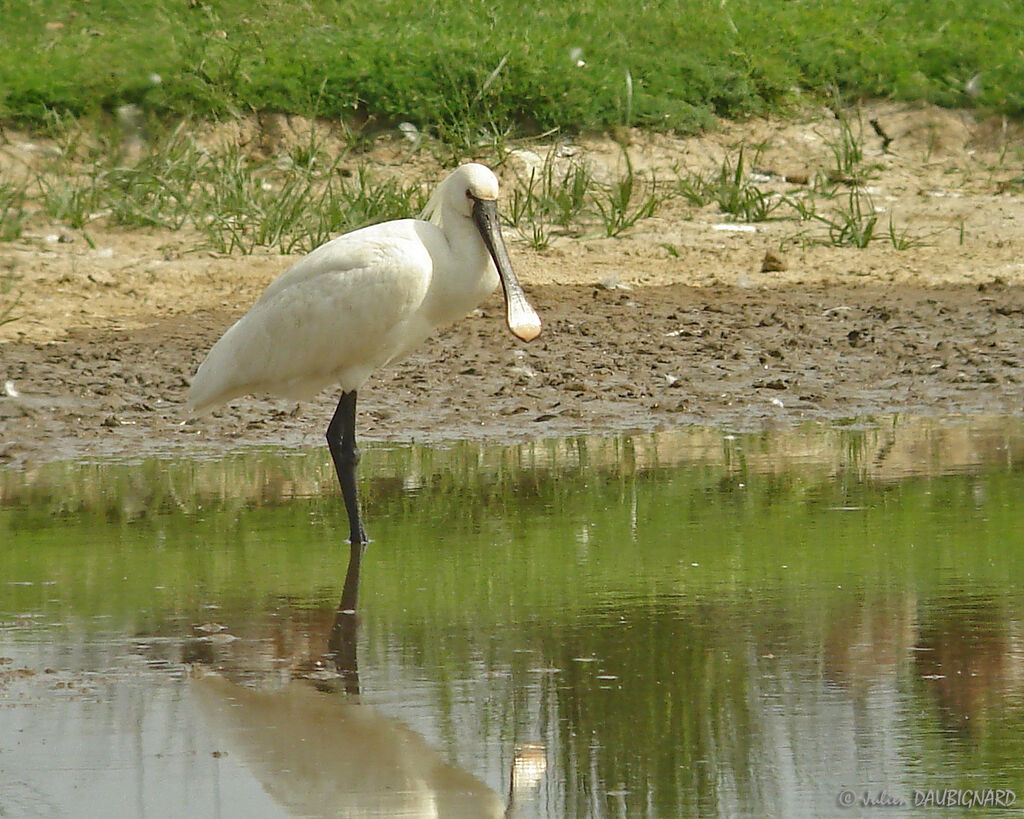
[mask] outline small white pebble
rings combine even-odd
[[[421,140],[421,136],[416,126],[410,122],[403,122],[398,124],[398,129],[405,138],[405,139],[414,144],[418,144]]]
[[[712,229],[716,231],[737,232],[757,232],[757,227],[749,224],[729,223],[720,223],[712,226]]]

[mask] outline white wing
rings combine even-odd
[[[203,411],[247,393],[267,392],[300,399],[310,397],[328,384],[338,383],[344,391],[357,389],[375,369],[425,337],[431,328],[419,311],[433,279],[434,260],[423,239],[446,246],[441,232],[432,226],[424,233],[424,224],[404,219],[366,228],[339,237],[314,250],[271,283],[250,311],[231,327],[211,350],[196,374],[189,393],[189,403],[194,411]]]

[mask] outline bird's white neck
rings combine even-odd
[[[442,276],[438,277],[436,273],[432,289],[437,297],[437,306],[445,312],[444,323],[459,319],[475,307],[498,286],[499,280],[496,268],[474,222],[450,209],[444,215],[444,233],[450,255]]]

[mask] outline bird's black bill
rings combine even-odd
[[[541,333],[541,320],[529,302],[514,272],[501,234],[499,218],[496,201],[475,199],[472,213],[474,221],[495,264],[501,281],[506,307],[506,322],[511,332],[524,342],[530,342]]]

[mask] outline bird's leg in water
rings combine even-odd
[[[335,413],[328,427],[326,434],[327,443],[334,463],[347,511],[350,525],[350,543],[366,543],[367,539],[360,517],[356,473],[356,468],[360,459],[360,453],[356,444],[355,435],[356,391],[342,392],[342,394]]]

